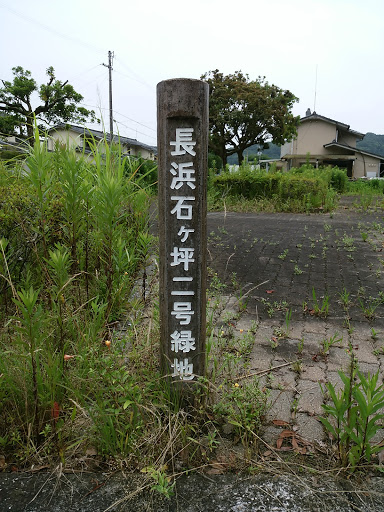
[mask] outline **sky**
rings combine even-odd
[[[226,75],[240,70],[254,80],[260,76],[283,89],[288,89],[299,99],[292,112],[303,117],[308,107],[322,115],[347,124],[358,132],[384,134],[384,0],[230,0],[116,0],[107,2],[99,0],[17,0],[0,0],[0,80],[13,80],[12,67],[19,66],[29,70],[39,84],[46,80],[45,70],[52,65],[59,80],[68,80],[84,98],[83,105],[95,111],[109,130],[108,68],[102,65],[108,63],[108,51],[114,52],[112,80],[115,131],[150,145],[156,145],[156,86],[160,81],[175,78],[199,78],[208,71],[217,69]]]

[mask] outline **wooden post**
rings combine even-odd
[[[174,79],[160,82],[157,87],[158,133],[159,212],[160,262],[160,312],[161,334],[161,363],[163,375],[168,376],[174,385],[183,387],[204,375],[205,365],[206,303],[206,207],[208,128],[208,84],[200,80],[184,79]]]

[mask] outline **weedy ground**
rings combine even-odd
[[[5,470],[59,466],[68,470],[125,470],[141,472],[152,489],[168,497],[173,494],[175,477],[194,470],[214,474],[242,469],[248,472],[298,470],[306,464],[318,472],[329,453],[304,453],[301,439],[291,433],[272,446],[260,434],[275,400],[276,371],[289,365],[297,381],[302,371],[307,339],[295,340],[295,360],[277,362],[255,372],[251,367],[252,353],[262,320],[276,321],[269,342],[276,353],[291,338],[299,314],[323,322],[339,310],[348,332],[353,330],[351,315],[362,315],[371,326],[377,352],[383,351],[378,324],[372,322],[382,316],[383,296],[364,287],[364,278],[351,288],[346,281],[334,291],[323,287],[331,269],[324,264],[332,253],[340,265],[357,263],[359,244],[367,244],[374,254],[368,271],[380,280],[383,263],[377,255],[383,229],[381,223],[363,222],[355,232],[337,232],[331,216],[322,221],[322,231],[314,235],[304,226],[289,246],[282,246],[278,236],[260,236],[247,229],[236,240],[224,224],[210,232],[209,248],[212,260],[209,276],[206,374],[198,382],[193,402],[174,392],[159,371],[159,323],[156,256],[156,240],[148,231],[150,192],[141,186],[147,178],[115,154],[110,153],[105,164],[95,148],[96,170],[60,150],[51,157],[38,146],[31,149],[29,178],[20,171],[10,174],[2,168],[1,185],[7,193],[2,221],[0,271],[2,279],[0,389],[0,469]],[[245,256],[257,255],[265,259],[252,282],[243,278]],[[331,336],[319,339],[316,355],[324,361],[338,341]],[[240,319],[252,309],[255,318],[246,329],[235,329]],[[356,456],[355,467],[365,464],[369,450],[366,443]],[[295,395],[290,412],[300,411],[300,397]],[[340,471],[339,461],[333,457],[329,470]],[[279,280],[283,269],[289,269],[289,282]],[[230,309],[222,296],[230,294],[234,305]],[[348,447],[358,444],[350,431]],[[329,273],[318,276],[319,264]],[[284,292],[295,285],[295,296]],[[218,266],[217,252],[226,259]],[[289,439],[290,451],[281,450]],[[346,411],[356,406],[350,399]],[[152,260],[151,272],[146,272]]]

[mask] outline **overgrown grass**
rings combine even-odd
[[[257,380],[234,385],[254,340],[246,338],[237,341],[218,336],[213,320],[209,327],[211,336],[207,353],[209,371],[197,388],[194,402],[186,406],[159,372],[159,324],[157,278],[146,280],[146,294],[141,288],[143,280],[137,281],[139,271],[155,251],[155,240],[149,233],[149,212],[150,196],[144,184],[152,185],[152,178],[123,157],[119,147],[110,148],[106,143],[101,151],[94,143],[92,164],[62,147],[50,154],[35,133],[36,142],[23,167],[2,166],[0,170],[1,206],[0,257],[0,455],[4,454],[6,464],[24,467],[32,464],[49,465],[59,461],[66,466],[76,466],[91,453],[99,467],[112,458],[121,465],[145,471],[161,489],[171,492],[164,468],[178,466],[186,469],[208,463],[220,441],[220,426],[229,422],[235,429],[233,436],[252,449],[268,399],[259,389]],[[212,297],[223,285],[216,279],[212,284]],[[220,308],[219,302],[213,301],[213,312]]]
[[[365,179],[360,179],[353,181],[349,181],[346,189],[346,193],[350,195],[360,195],[364,194],[371,195],[378,195],[384,193],[384,180],[374,179],[369,180]]]
[[[101,150],[94,144],[92,164],[70,151],[59,147],[51,154],[40,140],[36,129],[35,143],[23,165],[14,168],[8,164],[0,169],[1,206],[0,215],[0,351],[0,445],[25,460],[33,453],[53,454],[64,458],[68,443],[80,443],[71,434],[71,425],[77,422],[79,416],[89,420],[95,432],[99,430],[100,410],[104,413],[102,426],[118,437],[109,443],[109,449],[124,453],[131,441],[126,429],[112,428],[112,416],[121,426],[127,423],[134,431],[140,423],[136,389],[123,364],[122,347],[110,350],[110,323],[123,317],[129,306],[128,301],[137,273],[148,257],[155,239],[149,233],[149,193],[140,185],[144,177],[127,165],[119,147]],[[111,411],[120,401],[112,391],[112,382],[117,393],[126,398],[122,406],[124,419]],[[105,449],[102,435],[99,439],[101,452]],[[133,394],[136,398],[128,404],[127,399]]]
[[[384,180],[374,179],[366,180],[368,179],[359,179],[354,181],[350,181],[347,187],[346,194],[355,198],[353,206],[358,209],[362,210],[384,208]]]
[[[208,190],[208,205],[211,210],[220,210],[225,209],[233,211],[245,211],[292,212],[331,211],[337,206],[338,193],[345,191],[347,180],[345,172],[337,168],[330,167],[315,169],[311,166],[306,165],[286,173],[272,171],[268,172],[261,170],[255,171],[249,164],[245,163],[236,171],[231,173],[228,169],[218,176],[210,176]]]

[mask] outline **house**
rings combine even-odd
[[[316,167],[323,165],[337,166],[346,169],[349,178],[364,178],[384,177],[384,157],[363,151],[356,148],[356,143],[364,138],[364,134],[351,130],[349,125],[334,120],[317,114],[308,109],[305,117],[301,118],[296,138],[281,147],[281,158],[284,163],[284,169],[288,170],[293,167],[298,167],[306,163],[310,163]]]
[[[13,136],[0,135],[0,156],[3,160],[5,158],[10,158],[22,155],[26,153],[28,149],[25,139],[20,138],[12,135]]]
[[[49,136],[47,142],[48,146],[48,150],[53,150],[57,142],[76,149],[76,151],[89,155],[92,155],[91,145],[101,143],[102,145],[105,139],[108,143],[110,139],[109,134],[101,131],[78,126],[66,123],[60,123],[49,129],[47,133]],[[157,153],[156,147],[150,146],[133,139],[117,135],[113,135],[113,141],[121,144],[124,155],[129,155],[135,157],[141,157],[148,160],[155,160]]]

